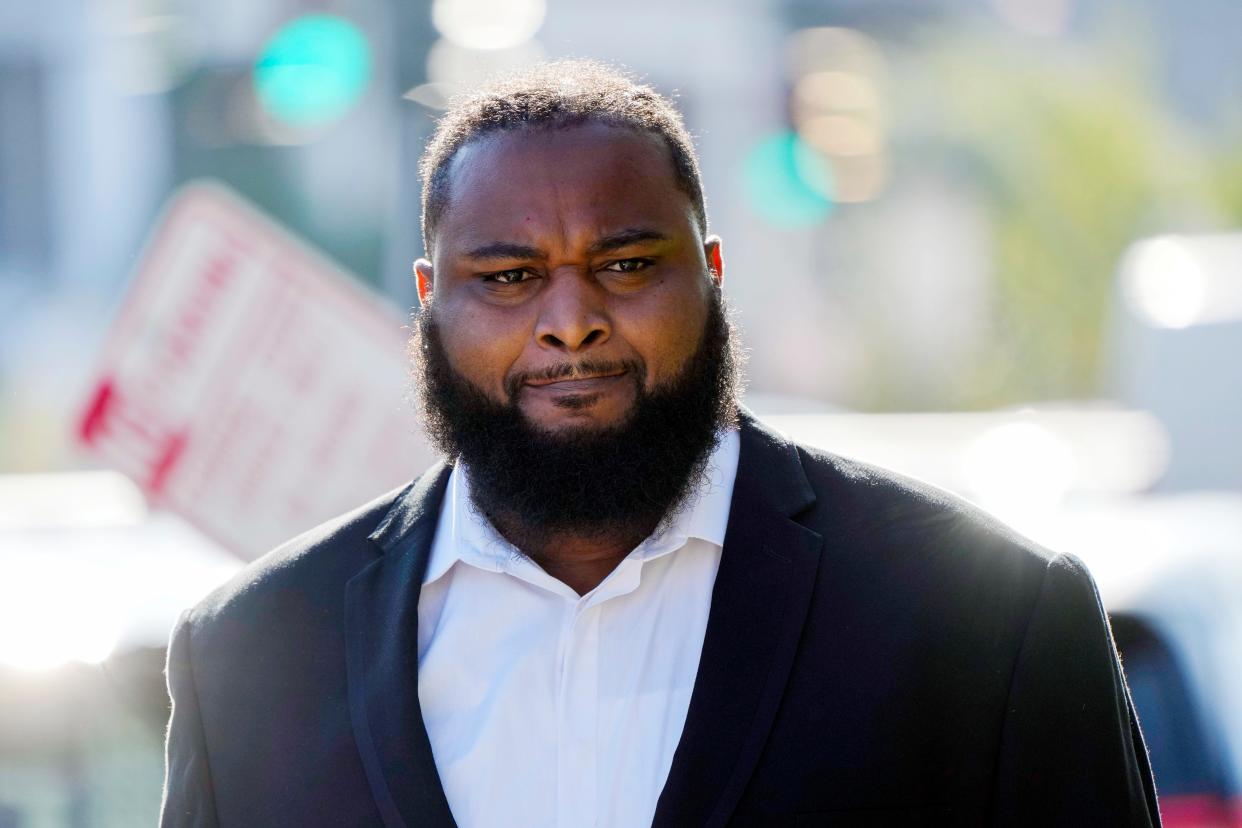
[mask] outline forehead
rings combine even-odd
[[[437,247],[455,247],[500,239],[534,241],[553,230],[566,239],[606,233],[622,227],[657,225],[671,234],[693,229],[693,206],[689,196],[679,187],[670,151],[661,137],[653,133],[593,123],[564,128],[539,128],[491,133],[460,148],[448,169],[448,200],[436,231]]]

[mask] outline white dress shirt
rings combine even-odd
[[[577,828],[650,825],[683,728],[699,662],[740,453],[737,431],[725,432],[709,462],[705,484],[662,529],[639,544],[596,588],[581,597],[508,544],[468,501],[468,473],[460,465],[451,472],[418,605],[419,698],[436,765],[454,818],[462,827],[505,826]]]

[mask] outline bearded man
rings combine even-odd
[[[674,107],[652,90],[598,64],[568,61],[509,77],[458,102],[442,119],[423,159],[425,259],[415,264],[421,306],[411,347],[426,429],[446,458],[412,483],[278,548],[181,617],[171,640],[168,673],[173,712],[168,737],[164,825],[604,826],[841,825],[1157,825],[1159,820],[1142,738],[1096,589],[1078,561],[1042,550],[950,496],[878,469],[792,444],[738,407],[738,354],[722,296],[723,248],[708,226],[694,148]]]

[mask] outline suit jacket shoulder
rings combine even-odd
[[[782,474],[802,474],[812,495],[791,519],[822,537],[813,589],[792,670],[761,761],[737,809],[762,823],[779,812],[767,803],[797,801],[796,812],[850,824],[848,814],[866,814],[876,824],[1033,825],[1076,824],[1135,826],[1158,824],[1155,796],[1144,746],[1098,593],[1086,568],[1076,558],[1045,549],[959,497],[881,468],[796,444],[797,464],[784,462]],[[739,474],[768,478],[751,492],[775,486],[776,463],[746,465],[745,447]],[[813,768],[817,784],[796,791],[787,780],[803,778]]]
[[[878,466],[799,444],[797,449],[805,470],[817,494],[848,498],[852,505],[851,513],[870,529],[889,527],[895,531],[966,529],[991,537],[999,544],[1021,550],[1018,554],[1034,557],[1046,563],[1056,554],[1025,537],[990,514],[962,498],[938,487]]]
[[[311,582],[345,580],[362,565],[375,557],[376,551],[367,539],[381,519],[414,483],[410,483],[382,495],[346,513],[333,518],[292,538],[253,561],[198,602],[187,614],[196,627],[223,615],[247,611],[251,605],[269,600],[273,594],[289,588],[305,589]]]
[[[377,528],[407,516],[403,506],[411,495],[443,483],[443,465],[428,470],[417,480],[308,531],[259,558],[182,615],[172,634],[168,659],[168,683],[173,704],[167,746],[163,825],[205,825],[324,824],[324,802],[331,802],[334,824],[379,824],[380,820],[355,742],[348,700],[345,615],[347,584],[386,554],[372,538]]]
[[[1053,560],[1086,573],[1086,569],[1069,555],[1059,555],[1024,536],[957,495],[889,470],[805,446],[796,449],[816,499],[798,520],[823,534],[838,553],[834,560],[868,580],[868,591],[885,591],[891,600],[933,606],[947,618],[984,622],[984,614],[991,613],[991,627],[1030,612]],[[833,571],[821,568],[821,577],[833,578]]]

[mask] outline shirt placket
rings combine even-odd
[[[597,787],[597,743],[600,605],[586,605],[584,600],[568,606],[560,640],[557,711],[558,721],[557,825],[563,828],[596,825],[598,812]]]

